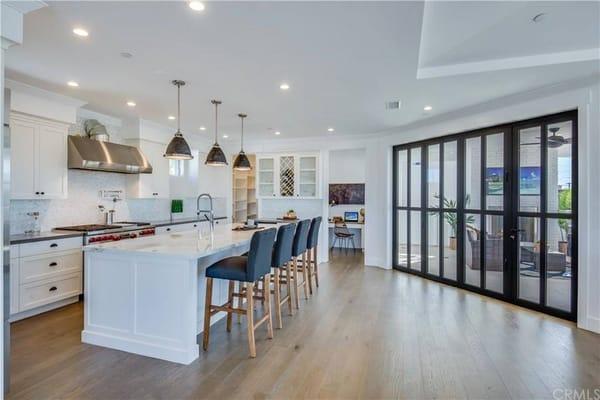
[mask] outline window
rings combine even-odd
[[[185,173],[184,160],[180,160],[170,159],[169,162],[169,175],[172,176],[184,176]]]

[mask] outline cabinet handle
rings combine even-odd
[[[197,227],[197,224],[194,224],[193,227]]]
[[[51,262],[49,265],[49,267],[54,267],[58,265],[57,262]]]
[[[58,290],[57,289],[57,287],[56,286],[52,286],[49,290],[50,292]]]
[[[37,195],[38,195],[41,193],[38,191],[34,193]]]
[[[45,192],[41,192],[41,195],[45,195]]]
[[[51,243],[49,247],[53,248],[58,247],[58,244],[56,243]]]
[[[171,228],[166,228],[166,231],[171,231]]]

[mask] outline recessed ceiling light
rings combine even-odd
[[[546,14],[544,13],[538,13],[540,14],[536,14],[532,19],[532,22],[536,23],[540,22],[545,19]]]
[[[75,81],[68,81],[67,84],[68,86],[73,87],[79,87],[79,84]]]
[[[89,35],[88,31],[82,28],[78,27],[76,28],[74,28],[72,32],[76,35],[82,37],[86,37]]]
[[[133,101],[128,101],[126,104],[130,107],[135,107],[136,105],[137,104]]]
[[[432,110],[432,106],[428,105],[427,104],[424,108],[424,111],[430,111]]]
[[[279,135],[282,133],[279,131],[275,131],[274,133],[275,135]]]
[[[226,135],[221,136],[225,139],[226,139],[230,136]]]
[[[191,0],[188,5],[191,9],[195,11],[204,11],[205,7],[205,6],[202,2],[194,0]]]
[[[284,83],[280,84],[280,89],[282,90],[286,90],[290,89],[290,85],[287,83]]]
[[[329,132],[334,132],[335,129],[331,127],[326,130]]]
[[[176,119],[175,116],[168,116],[168,119],[171,120],[175,120]]]
[[[202,126],[199,128],[201,131],[205,131],[206,129],[206,127]]]

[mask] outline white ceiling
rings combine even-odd
[[[195,13],[183,2],[72,2],[49,2],[49,6],[25,15],[24,45],[8,49],[6,63],[8,77],[87,101],[91,109],[121,117],[140,117],[175,126],[166,116],[176,113],[176,92],[169,80],[182,79],[189,83],[182,90],[182,123],[185,134],[212,135],[213,120],[210,98],[222,99],[220,131],[237,138],[239,127],[238,112],[249,114],[245,124],[249,138],[277,139],[290,137],[365,134],[379,132],[500,97],[598,73],[598,61],[577,62],[417,80],[417,71],[423,59],[433,62],[461,62],[495,56],[508,57],[533,51],[536,41],[520,42],[515,30],[536,32],[536,38],[552,38],[539,51],[560,51],[595,45],[589,18],[561,20],[561,29],[557,32],[555,8],[544,3],[515,6],[511,3],[494,3],[493,19],[485,7],[446,2],[444,7],[448,13],[468,13],[469,20],[460,20],[461,29],[454,37],[426,22],[422,27],[424,2],[208,2],[203,13]],[[562,4],[561,13],[573,6],[572,15],[587,16],[590,10],[587,4],[574,3],[568,7]],[[540,24],[524,23],[538,12],[548,12],[548,19]],[[401,111],[386,111],[385,102],[397,99],[402,101]],[[76,26],[85,27],[91,34],[84,39],[74,36],[71,31]],[[556,42],[556,35],[577,29],[585,33],[583,45],[578,35],[570,34]],[[419,56],[422,35],[431,45]],[[283,93],[278,87],[283,80],[290,83],[292,89]],[[68,80],[76,80],[81,86],[75,89],[65,86]],[[125,103],[129,98],[137,102],[136,109],[128,108]],[[439,51],[447,37],[449,52]],[[134,56],[128,60],[119,55],[128,51]],[[424,104],[435,108],[429,114],[423,111]],[[474,40],[479,31],[485,33],[480,41]],[[326,133],[329,126],[335,127],[335,134]],[[283,132],[275,137],[269,128]],[[203,132],[198,129],[201,124],[209,128]],[[469,28],[470,20],[479,21]]]

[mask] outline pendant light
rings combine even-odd
[[[223,166],[228,165],[225,155],[218,143],[218,106],[223,103],[219,100],[211,100],[211,103],[215,105],[215,142],[213,146],[207,156],[205,163],[206,165],[215,166]]]
[[[180,87],[186,84],[185,82],[180,80],[173,80],[172,83],[173,85],[177,86],[177,91],[178,95],[177,102],[177,130],[173,138],[168,145],[164,155],[165,158],[179,160],[188,160],[193,159],[190,148],[188,144],[184,138],[180,130]]]
[[[248,171],[252,169],[250,162],[248,158],[243,149],[244,127],[244,119],[247,115],[241,113],[237,115],[241,118],[241,149],[234,162],[233,167],[235,170],[242,171]]]

